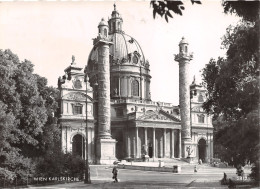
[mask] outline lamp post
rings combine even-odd
[[[85,129],[86,137],[86,153],[85,168],[85,178],[84,183],[87,184],[91,184],[90,175],[90,169],[88,159],[88,123],[87,119],[88,115],[87,108],[88,103],[87,105],[88,99],[87,95],[88,87],[87,89],[88,82],[87,71],[85,74],[86,90],[86,125]]]

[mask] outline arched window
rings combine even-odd
[[[185,46],[185,51],[187,54],[188,51],[187,46]]]
[[[107,38],[107,29],[105,28],[104,30],[104,34]]]
[[[204,99],[202,93],[200,93],[198,98],[198,102],[204,102]]]
[[[183,48],[182,50],[182,46],[179,46],[179,51],[182,52]]]
[[[137,55],[134,55],[133,58],[133,63],[136,64],[138,63],[138,59]]]
[[[139,96],[139,82],[136,80],[135,79],[132,83],[132,96]]]
[[[116,22],[113,22],[113,29],[115,33],[116,30]]]

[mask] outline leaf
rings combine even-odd
[[[153,17],[155,20],[156,12],[156,11],[154,7],[153,13]]]
[[[166,14],[165,15],[165,19],[168,23],[168,18]]]
[[[173,18],[173,17],[168,10],[166,14],[170,17]]]
[[[197,0],[191,0],[192,4],[196,3],[197,4],[202,4],[201,1]]]

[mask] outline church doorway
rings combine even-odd
[[[202,162],[206,162],[206,140],[204,139],[200,139],[198,143],[199,158],[200,160],[201,158]]]
[[[153,156],[153,148],[151,144],[149,144],[148,150],[148,154],[151,159]]]
[[[79,134],[77,134],[73,137],[72,142],[72,155],[77,156],[83,157],[81,158],[84,159],[85,155],[85,141],[83,136]]]

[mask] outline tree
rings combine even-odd
[[[33,160],[38,157],[45,154],[50,154],[57,149],[57,144],[59,141],[59,129],[57,126],[55,117],[53,115],[57,110],[58,106],[57,102],[58,96],[58,90],[47,86],[47,80],[33,73],[33,64],[27,60],[20,62],[19,58],[9,50],[4,51],[0,50],[0,122],[0,170],[0,175],[2,175],[6,178],[13,179],[16,177],[22,181],[27,179],[28,175],[32,174],[35,168],[35,164]]]
[[[258,19],[259,5],[259,1],[242,1],[244,0],[236,1],[225,1],[223,0],[222,3],[223,9],[224,7],[224,12],[227,13],[235,14],[239,16],[248,21],[254,21]],[[150,4],[153,8],[153,17],[155,18],[157,13],[158,14],[162,17],[164,16],[166,21],[168,22],[168,17],[174,18],[173,17],[171,13],[172,11],[174,14],[183,15],[182,11],[185,10],[185,7],[182,0],[171,1],[167,0],[151,0]],[[193,4],[202,4],[201,1],[191,0],[192,5]]]
[[[215,138],[215,142],[223,147],[222,155],[226,161],[228,161],[236,166],[249,162],[253,164],[252,175],[255,179],[260,179],[255,172],[259,172],[259,95],[259,27],[258,12],[259,2],[224,2],[223,4],[225,13],[234,13],[243,18],[236,26],[229,26],[222,42],[223,48],[226,49],[226,57],[219,57],[217,60],[211,59],[204,69],[202,74],[204,87],[208,90],[208,97],[203,106],[206,111],[213,114],[215,119],[221,123],[221,128],[219,124],[215,125],[217,132]]]
[[[179,15],[182,15],[182,12],[185,8],[183,2],[181,0],[177,1],[173,1],[161,0],[162,1],[155,0],[151,0],[151,3],[150,3],[153,8],[153,16],[155,19],[156,15],[157,14],[158,14],[162,17],[164,16],[166,21],[168,22],[168,17],[174,18],[173,17],[171,13],[172,12]],[[192,5],[193,3],[200,4],[202,3],[199,1],[191,0]]]

